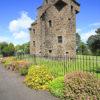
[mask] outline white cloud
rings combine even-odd
[[[80,33],[81,39],[83,42],[86,42],[91,35],[95,35],[96,34],[95,31],[98,30],[96,29],[100,27],[100,22],[96,23],[93,23],[89,25],[88,25],[85,27],[76,29],[76,32]]]
[[[8,42],[9,40],[9,38],[8,37],[0,36],[0,42]]]
[[[20,17],[11,21],[9,24],[9,28],[10,32],[12,32],[14,38],[17,39],[25,39],[29,38],[29,37],[28,33],[29,35],[28,31],[27,31],[31,24],[34,20],[33,19],[29,17],[27,12],[22,12]]]
[[[77,27],[76,32],[80,33],[82,30],[83,29],[78,28]]]
[[[13,33],[13,35],[15,38],[16,39],[22,39],[23,38],[29,40],[29,34],[26,34],[29,32],[21,31],[17,33],[15,33],[17,32]]]
[[[89,25],[91,26],[89,27],[94,26],[100,26],[100,22],[95,23]]]
[[[81,34],[81,37],[82,41],[86,42],[91,35],[95,35],[95,33],[96,35],[95,30],[91,30],[87,32]]]

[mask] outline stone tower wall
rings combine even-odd
[[[30,37],[31,41],[30,45],[30,53],[36,54],[44,56],[65,56],[66,54],[71,57],[75,57],[76,53],[75,48],[76,50],[76,41],[75,37],[76,27],[76,14],[79,10],[79,5],[76,4],[76,2],[74,2],[71,0],[61,0],[65,3],[63,4],[67,3],[66,4],[61,10],[62,11],[58,11],[56,7],[55,6],[55,2],[53,2],[57,0],[51,0],[53,1],[47,4],[44,1],[44,5],[38,8],[38,16],[36,24],[33,23],[33,26],[32,24],[30,33],[31,32]],[[62,43],[58,43],[58,36],[62,36]],[[36,41],[35,46],[33,46],[33,41]],[[35,35],[32,31],[34,28],[35,30]],[[51,21],[51,26],[48,24],[50,24],[49,21]]]

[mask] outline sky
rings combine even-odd
[[[0,3],[0,42],[1,42],[5,41],[10,43],[11,42],[15,44],[15,45],[20,44],[22,44],[29,41],[30,39],[29,37],[29,33],[28,28],[29,28],[31,23],[36,19],[37,13],[37,8],[42,4],[43,0],[1,0]],[[80,13],[77,14],[76,21],[76,28],[77,32],[81,35],[82,41],[86,42],[89,36],[93,35],[95,34],[95,30],[100,27],[100,0],[78,0],[76,1],[80,3]]]

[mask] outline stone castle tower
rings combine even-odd
[[[79,12],[80,8],[80,4],[74,0],[44,0],[43,5],[38,8],[38,13],[37,20],[31,24],[30,33],[30,54],[34,54],[42,56],[52,56],[56,57],[57,56],[64,57],[66,54],[70,56],[71,57],[75,57],[76,53],[76,40],[75,36],[76,30],[76,14]]]

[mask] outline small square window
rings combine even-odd
[[[44,0],[46,1],[47,4],[48,2],[48,0]]]
[[[35,41],[33,41],[33,46],[35,46]]]
[[[49,53],[52,53],[52,50],[49,50]]]
[[[58,43],[62,43],[62,36],[58,36]]]
[[[66,52],[67,55],[69,52]]]
[[[33,33],[35,33],[35,29],[33,29]]]

